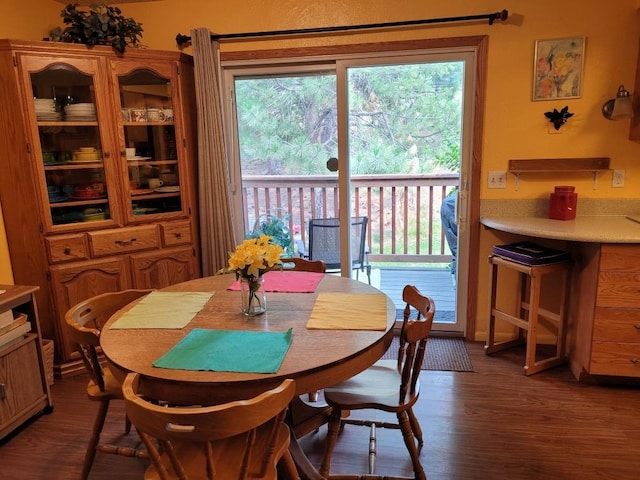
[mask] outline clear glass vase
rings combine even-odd
[[[240,277],[240,287],[242,302],[242,312],[247,316],[254,316],[262,314],[266,312],[267,302],[264,284],[264,276],[260,276],[256,278],[252,277],[248,278]]]

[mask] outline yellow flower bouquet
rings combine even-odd
[[[274,243],[271,236],[262,234],[257,238],[245,239],[230,256],[227,268],[222,270],[223,273],[235,273],[236,278],[240,280],[243,297],[243,310],[246,315],[257,315],[266,312],[266,300],[264,296],[263,275],[268,271],[281,268],[282,264],[281,257],[285,250],[279,245]]]

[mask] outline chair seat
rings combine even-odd
[[[121,383],[115,379],[107,367],[103,367],[105,390],[101,391],[98,385],[93,380],[89,380],[87,387],[87,394],[90,400],[101,401],[109,399],[122,399],[123,397]]]
[[[325,401],[332,406],[338,405],[344,410],[349,410],[373,408],[396,413],[399,409],[398,397],[399,393],[399,386],[401,382],[401,376],[397,369],[397,360],[381,360],[361,373],[347,380],[324,390]],[[408,392],[403,407],[408,408],[415,404],[419,395],[419,380],[416,385],[416,391],[413,401]]]
[[[240,476],[240,468],[246,435],[237,435],[237,436],[212,443],[213,454],[212,459],[217,468],[215,476],[215,480],[237,480]],[[203,454],[203,445],[197,443],[173,441],[174,450],[179,458],[187,479],[206,479],[206,458]],[[271,469],[267,469],[265,476],[259,476],[263,459],[263,455],[254,455],[249,466],[247,478],[259,478],[268,480],[277,478],[275,463]],[[290,436],[288,427],[284,424],[279,427],[277,439],[275,443],[276,447],[274,459],[280,459],[288,448]],[[266,444],[271,422],[258,429],[255,441],[257,445]],[[158,472],[152,463],[147,469],[144,476],[144,480],[161,480]],[[168,456],[164,455],[160,458],[168,472],[172,472],[171,464]]]

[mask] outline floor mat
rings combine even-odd
[[[473,372],[473,366],[465,346],[465,342],[463,338],[451,337],[430,337],[427,342],[425,354],[421,369],[426,370],[454,371],[461,372]],[[394,337],[391,345],[382,358],[383,359],[396,359],[398,351],[399,343],[398,337]]]

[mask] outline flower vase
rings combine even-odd
[[[264,283],[264,279],[263,275],[258,277],[240,278],[240,287],[242,302],[242,312],[247,316],[254,316],[262,314],[266,312],[266,299]]]

